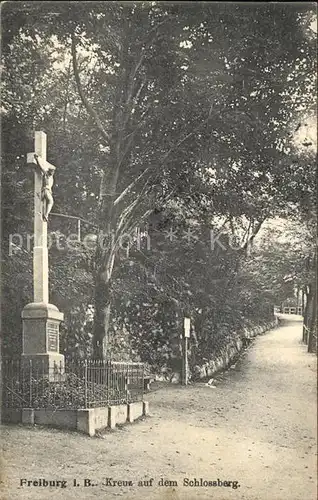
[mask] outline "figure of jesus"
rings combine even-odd
[[[43,182],[42,188],[41,197],[43,204],[43,220],[47,222],[48,220],[48,216],[53,206],[54,202],[52,191],[53,186],[54,182],[54,172],[55,168],[53,166],[47,169],[42,166],[40,159],[38,155],[34,155],[37,164],[41,170],[42,174]]]

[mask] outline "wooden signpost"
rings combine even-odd
[[[186,317],[184,319],[184,330],[183,334],[182,353],[183,357],[182,370],[182,384],[187,386],[188,382],[188,338],[190,338],[190,318]]]

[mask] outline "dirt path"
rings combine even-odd
[[[258,338],[238,364],[218,379],[214,389],[199,383],[190,387],[166,386],[149,394],[151,417],[98,438],[89,438],[81,435],[42,428],[26,428],[14,426],[3,426],[2,437],[4,446],[6,491],[4,498],[12,500],[77,499],[88,500],[98,498],[108,499],[191,500],[199,499],[290,500],[316,499],[316,369],[316,357],[307,353],[305,347],[300,344],[301,331],[300,322],[282,327]],[[21,478],[32,480],[41,478],[67,481],[67,488],[29,487],[19,487]],[[194,479],[212,481],[233,481],[229,486],[189,486]],[[133,486],[119,486],[101,485],[108,478],[134,482]],[[151,486],[138,486],[138,481],[150,480],[154,479]],[[94,486],[83,486],[84,478],[91,480]],[[165,486],[157,485],[161,478],[169,483]],[[74,477],[80,486],[73,486]],[[183,483],[185,478],[189,479],[188,486]]]

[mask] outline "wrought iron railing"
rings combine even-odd
[[[2,361],[2,403],[5,408],[43,408],[70,409],[89,408],[101,406],[117,405],[142,400],[144,391],[144,364],[138,363],[85,360],[77,360],[65,361],[65,366],[56,363],[48,370],[44,363],[36,363],[10,359]]]

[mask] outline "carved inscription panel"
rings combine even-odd
[[[58,343],[59,327],[58,323],[50,321],[48,321],[47,324],[47,350],[50,351],[58,352]]]

